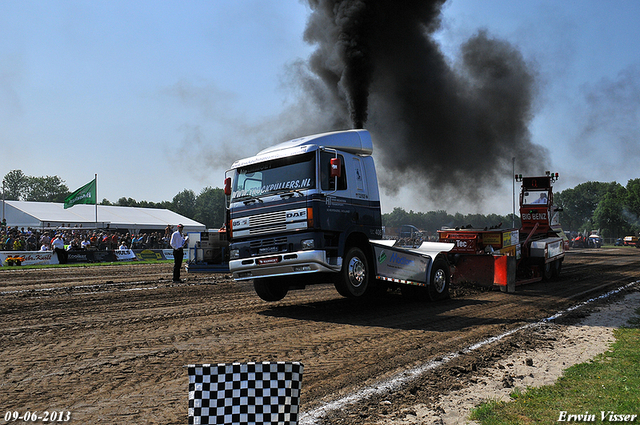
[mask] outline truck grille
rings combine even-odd
[[[257,215],[249,217],[249,223],[250,227],[270,225],[282,223],[284,230],[284,226],[286,219],[286,211],[280,211],[276,212]]]
[[[273,238],[263,239],[255,241],[251,241],[250,243],[250,247],[253,248],[261,248],[273,246],[282,245],[287,243],[287,239],[286,237],[283,237],[279,238]]]
[[[242,218],[236,218],[232,219],[233,233],[233,237],[239,237],[256,236],[268,234],[281,233],[305,229],[308,227],[306,208],[299,208],[293,210],[279,211],[255,215]]]
[[[281,224],[283,225],[273,225],[268,227],[255,229],[250,229],[249,232],[250,235],[257,235],[276,232],[279,231],[283,231],[287,230],[287,228],[285,224]]]

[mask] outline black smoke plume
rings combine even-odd
[[[447,59],[432,36],[440,25],[442,0],[308,0],[311,11],[305,33],[305,40],[317,47],[308,64],[305,86],[315,88],[308,93],[313,96],[319,109],[332,112],[324,115],[345,118],[331,121],[325,130],[365,126],[373,133],[376,150],[384,153],[382,163],[389,174],[381,180],[389,190],[407,182],[407,176],[418,188],[427,186],[432,196],[441,195],[442,200],[453,188],[457,196],[468,196],[478,190],[491,188],[512,174],[512,157],[516,157],[517,171],[524,173],[534,170],[539,173],[547,168],[545,149],[531,142],[528,125],[533,115],[532,107],[535,96],[535,76],[519,51],[507,42],[493,38],[485,31],[480,31],[461,46],[460,57],[453,62]],[[320,95],[312,79],[320,80],[326,92]]]

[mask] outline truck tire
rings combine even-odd
[[[543,280],[546,281],[550,280],[553,276],[554,265],[553,262],[545,262],[547,263],[542,263],[541,267]]]
[[[558,259],[553,262],[552,269],[552,276],[554,279],[559,277],[560,274],[562,269],[562,263],[563,259]]]
[[[449,289],[451,278],[449,266],[445,260],[441,258],[437,258],[432,265],[431,271],[430,282],[428,288],[429,297],[432,301],[436,301],[450,298]]]
[[[371,274],[370,270],[370,266],[366,256],[360,248],[353,247],[348,250],[343,262],[342,269],[336,279],[334,285],[339,293],[343,296],[350,298],[354,298],[364,296],[370,285]]]
[[[254,289],[258,296],[265,301],[278,301],[284,298],[288,292],[288,284],[275,278],[258,278],[254,280]]]

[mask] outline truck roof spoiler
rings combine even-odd
[[[280,150],[298,147],[302,146],[315,145],[339,150],[358,155],[371,155],[373,151],[373,146],[370,133],[364,129],[354,129],[350,130],[338,131],[305,136],[287,141],[260,151],[257,155],[258,156]]]

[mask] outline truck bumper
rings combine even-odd
[[[269,277],[293,275],[297,275],[309,273],[330,272],[338,272],[341,268],[341,262],[338,258],[333,265],[328,261],[325,251],[317,250],[311,251],[301,251],[262,256],[244,259],[232,260],[229,263],[229,268],[234,279],[239,281],[265,277]]]

